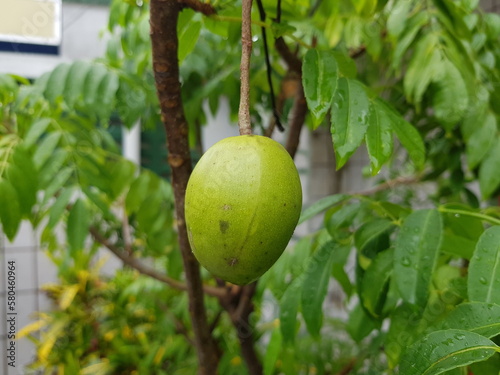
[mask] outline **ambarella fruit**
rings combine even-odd
[[[295,229],[301,212],[302,192],[298,173],[293,161],[287,152],[278,142],[266,137],[254,135],[245,135],[223,139],[207,150],[197,164],[189,180],[186,193],[185,212],[188,234],[193,253],[203,267],[217,277],[235,284],[247,284],[257,279],[273,265],[285,249]]]

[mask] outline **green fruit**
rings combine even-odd
[[[281,255],[290,240],[300,216],[302,201],[302,192],[299,176],[293,161],[285,149],[277,142],[267,137],[252,135],[225,138],[207,150],[195,167],[188,183],[186,193],[185,212],[188,235],[192,250],[199,263],[217,277],[235,284],[244,285],[257,279],[271,267]]]

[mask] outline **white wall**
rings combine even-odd
[[[62,42],[59,56],[23,53],[5,52],[0,51],[0,73],[8,73],[17,74],[24,77],[35,78],[46,72],[50,71],[57,65],[63,62],[68,62],[80,59],[91,59],[97,57],[102,56],[105,50],[106,42],[105,38],[100,37],[101,31],[105,29],[108,20],[109,10],[107,7],[90,5],[63,3],[62,10]]]

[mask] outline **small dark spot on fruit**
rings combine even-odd
[[[286,206],[286,203],[284,203],[283,206]]]
[[[263,244],[263,241],[260,241],[260,244]]]
[[[267,252],[263,253],[267,255],[268,253],[268,251],[265,251]]]
[[[229,222],[227,221],[220,220],[219,223],[219,225],[221,233],[225,234],[229,228]]]
[[[232,267],[233,266],[237,264],[238,263],[238,259],[236,258],[232,258],[228,260],[228,265]]]

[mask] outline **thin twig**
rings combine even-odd
[[[174,279],[157,271],[122,251],[119,247],[112,243],[99,232],[95,227],[91,227],[90,232],[93,238],[99,243],[104,246],[119,258],[123,263],[145,275],[149,276],[166,284],[176,289],[183,291],[187,291],[187,285],[180,281]],[[226,296],[227,292],[225,289],[206,285],[204,285],[203,288],[205,293],[208,295],[220,298]]]
[[[355,195],[359,195],[366,196],[374,194],[385,190],[394,188],[398,186],[405,185],[409,185],[417,183],[421,181],[421,176],[412,176],[408,177],[398,177],[391,180],[385,182],[372,188],[361,191],[354,193],[349,194]]]
[[[251,16],[252,0],[242,0],[242,36],[241,40],[242,44],[242,49],[240,69],[240,79],[241,83],[240,94],[239,117],[239,127],[240,135],[252,135],[250,112],[250,63],[252,47]]]
[[[265,55],[266,68],[267,78],[270,91],[271,106],[272,108],[274,119],[274,125],[283,133],[284,129],[280,119],[281,114],[277,107],[275,97],[274,88],[272,80],[272,68],[270,60],[270,55],[267,40],[267,33],[265,27],[261,27],[262,36]],[[265,22],[266,18],[266,14],[263,5],[262,0],[257,0],[258,7],[261,21]]]
[[[281,9],[282,9],[281,6],[281,0],[277,0],[277,8],[276,21],[277,23],[281,23],[281,12],[282,14]]]

